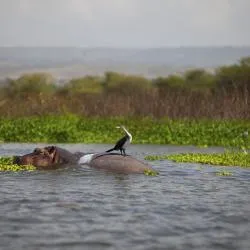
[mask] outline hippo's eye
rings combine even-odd
[[[35,148],[33,152],[36,153],[40,153],[41,151],[41,149],[37,148]]]
[[[46,153],[46,151],[42,150],[41,151],[40,149],[39,154],[45,155]]]
[[[40,155],[41,154],[45,156],[49,156],[49,152],[46,150],[44,149],[40,151]]]

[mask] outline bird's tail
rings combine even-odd
[[[112,148],[108,150],[105,152],[110,152],[114,150],[114,148]]]

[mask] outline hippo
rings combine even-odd
[[[142,162],[131,156],[127,155],[125,156],[118,153],[111,153],[107,152],[101,153],[90,153],[88,154],[80,152],[72,153],[62,148],[55,146],[49,146],[42,148],[37,148],[32,152],[28,154],[22,156],[18,156],[14,157],[14,163],[20,165],[33,165],[40,169],[50,169],[57,168],[63,165],[68,164],[86,165],[93,168],[109,171],[120,173],[143,173],[148,170],[151,170],[152,168],[149,164]]]

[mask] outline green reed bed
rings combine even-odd
[[[32,171],[36,169],[34,166],[30,165],[21,166],[14,164],[13,163],[13,158],[11,157],[0,157],[0,172],[3,171]]]
[[[47,116],[20,118],[0,118],[0,141],[5,142],[34,142],[57,143],[114,143],[121,137],[123,132],[114,127],[121,124],[125,125],[132,134],[134,144],[161,144],[184,145],[215,146],[219,146],[234,147],[240,145],[247,148],[249,144],[249,139],[243,134],[250,130],[250,121],[236,121],[214,120],[176,120],[162,119],[140,118],[126,118],[122,117],[114,118],[87,118],[71,115],[65,116]]]
[[[171,160],[176,162],[185,163],[197,163],[213,165],[224,166],[235,166],[247,168],[250,168],[250,155],[249,153],[239,152],[226,152],[224,153],[215,153],[211,154],[197,153],[184,153],[180,154],[164,155],[153,155],[145,157],[146,160],[152,160],[150,161],[159,160]]]

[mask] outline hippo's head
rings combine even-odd
[[[41,148],[36,148],[32,153],[21,156],[16,156],[14,159],[14,163],[20,165],[32,165],[38,167],[50,167],[60,163],[60,157],[55,146],[47,146],[49,147]]]

